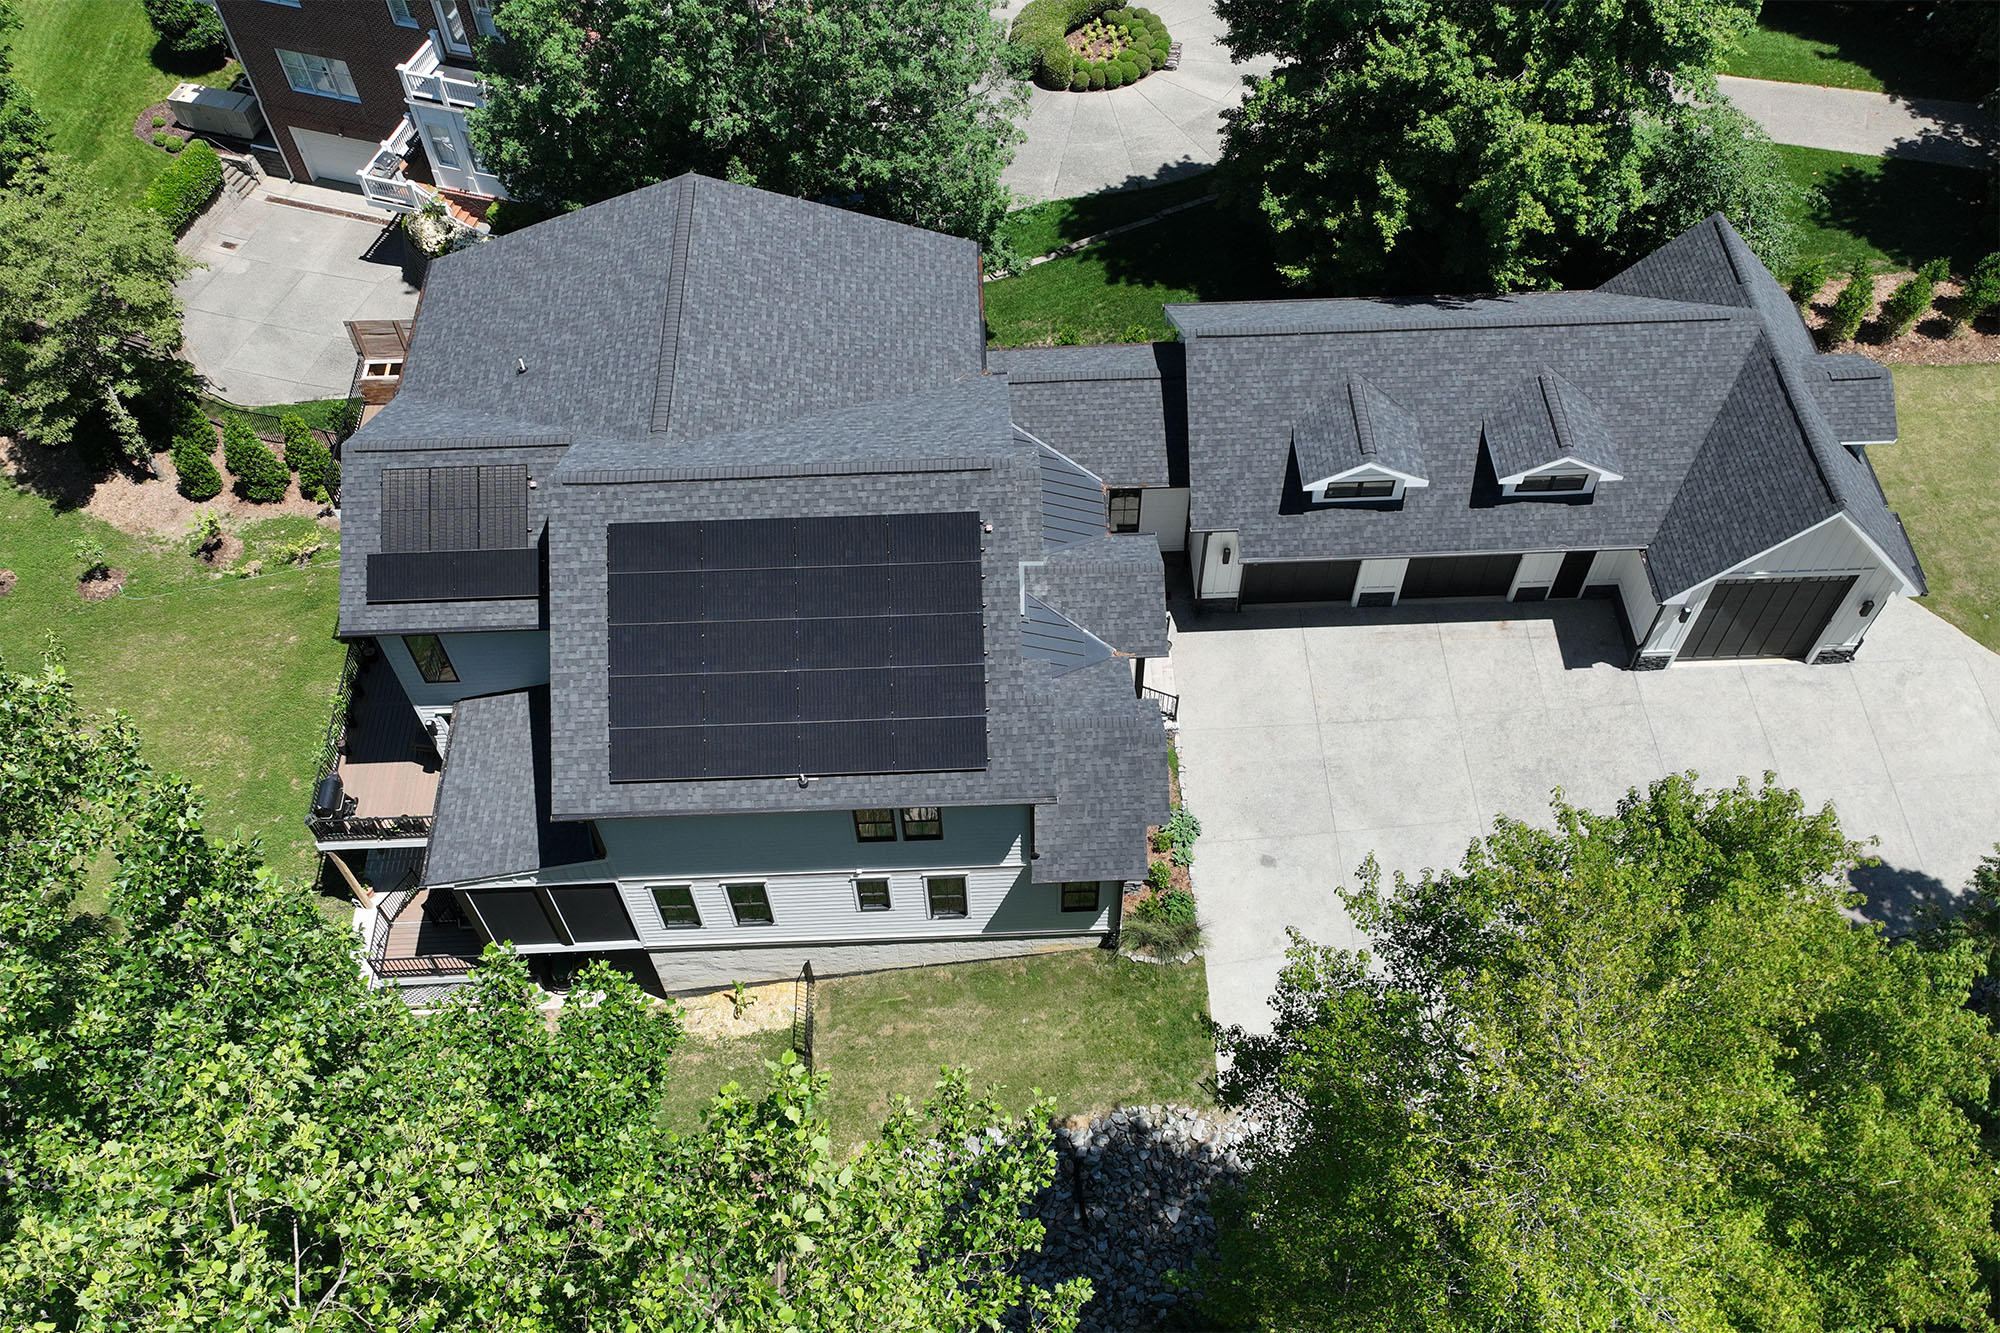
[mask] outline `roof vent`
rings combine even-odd
[[[517,357],[517,374],[525,374],[527,369],[524,357]]]

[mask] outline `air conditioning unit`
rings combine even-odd
[[[175,88],[167,100],[177,123],[191,130],[249,140],[255,137],[263,125],[263,118],[256,98],[250,94],[208,87],[193,83],[182,83]]]

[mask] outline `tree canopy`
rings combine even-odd
[[[1530,5],[1491,0],[1217,0],[1234,57],[1275,56],[1278,68],[1257,86],[1227,127],[1221,184],[1271,231],[1287,279],[1328,290],[1372,290],[1387,285],[1425,290],[1500,290],[1553,285],[1576,252],[1599,256],[1618,251],[1620,235],[1647,206],[1652,163],[1645,121],[1673,119],[1676,95],[1712,99],[1717,62],[1755,14],[1756,0],[1554,0]]]
[[[1011,122],[1025,95],[1005,86],[1005,32],[983,0],[778,0],[751,6],[704,0],[664,5],[651,0],[504,0],[494,16],[504,41],[486,43],[481,63],[492,75],[488,101],[470,120],[476,152],[516,198],[551,211],[581,207],[691,170],[987,242],[1007,209],[1008,195],[998,179],[1021,135]]]
[[[1674,776],[1599,816],[1557,803],[1552,831],[1504,821],[1455,869],[1384,889],[1372,863],[1345,900],[1378,951],[1371,956],[1297,942],[1282,976],[1269,1035],[1227,1032],[1224,1095],[1266,1123],[1225,1241],[1213,1299],[1239,1324],[1261,1327],[1410,1330],[1666,1329],[1869,1330],[1946,1325],[1992,1328],[1981,1263],[1992,1260],[2000,1165],[1981,1143],[1972,1114],[1990,1103],[1995,1040],[1964,1002],[1979,961],[1970,946],[1894,944],[1852,918],[1844,874],[1856,855],[1830,810],[1806,812],[1795,793],[1767,785],[1705,792]]]
[[[1013,1120],[949,1075],[925,1106],[894,1109],[878,1140],[838,1157],[817,1109],[825,1081],[782,1063],[760,1095],[725,1086],[695,1133],[662,1130],[656,1105],[681,1035],[675,1015],[602,963],[585,970],[569,1003],[551,1016],[517,958],[492,949],[467,995],[425,1018],[359,981],[348,932],[327,923],[304,890],[258,868],[254,847],[211,843],[193,790],[149,770],[122,719],[84,719],[56,662],[36,676],[0,675],[0,1325],[54,1330],[385,1329],[596,1330],[770,1328],[927,1331],[984,1326],[1071,1329],[1089,1287],[1029,1288],[1006,1270],[1041,1234],[1022,1207],[1054,1172],[1044,1106]],[[114,854],[116,926],[76,911],[76,894],[94,856]]]
[[[10,52],[11,34],[19,25],[18,15],[10,0],[0,0],[0,189],[11,182],[24,164],[45,154],[49,147],[46,123],[33,105],[31,97],[14,72]]]

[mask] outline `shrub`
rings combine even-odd
[[[1852,341],[1873,308],[1873,281],[1864,266],[1857,266],[1849,280],[1835,298],[1825,330],[1831,341],[1837,343]]]
[[[1106,85],[1106,79],[1104,67],[1100,64],[1095,64],[1090,67],[1088,86],[1090,90],[1102,90]]]
[[[1132,323],[1125,327],[1120,336],[1120,341],[1126,343],[1142,343],[1150,341],[1149,332],[1144,324]]]
[[[1978,263],[1967,278],[1953,306],[1954,332],[1961,330],[1973,322],[2000,307],[2000,251],[1987,256]]]
[[[185,149],[188,141],[175,136],[168,136],[166,140],[161,146],[172,156],[179,156]]]
[[[361,424],[363,405],[359,399],[346,399],[332,413],[329,425],[335,436],[336,441],[343,442],[354,434]]]
[[[1128,80],[1128,67],[1114,62],[1108,67],[1105,77],[1105,88],[1110,89],[1115,89],[1123,86]]]
[[[102,578],[109,572],[105,550],[101,542],[91,538],[77,538],[72,541],[72,556],[80,568],[80,581],[92,581]]]
[[[1829,259],[1819,258],[1803,262],[1794,273],[1788,286],[1788,292],[1794,302],[1801,310],[1805,309],[1833,275],[1833,265]]]
[[[1156,892],[1165,892],[1171,885],[1171,864],[1167,861],[1159,861],[1150,863],[1146,877],[1147,884]]]
[[[212,424],[192,398],[183,398],[176,410],[176,419],[171,446],[171,457],[178,477],[177,488],[184,497],[199,502],[214,498],[223,488],[222,479],[212,460],[215,439]]]
[[[1141,78],[1152,71],[1152,62],[1150,56],[1142,51],[1130,56],[1129,62],[1136,70]]]
[[[1070,86],[1071,91],[1087,91],[1089,87],[1089,76],[1087,72],[1079,69],[1072,72]]]
[[[1193,857],[1193,847],[1201,832],[1199,820],[1183,806],[1173,811],[1163,831],[1172,838],[1172,858],[1175,865],[1185,867],[1191,865]]]
[[[1140,900],[1121,927],[1124,944],[1128,947],[1158,957],[1172,957],[1193,951],[1201,945],[1201,937],[1195,901],[1192,895],[1184,890],[1170,890],[1155,892]]]
[[[206,141],[194,140],[186,143],[186,149],[149,187],[144,198],[145,206],[165,217],[176,236],[182,233],[220,192],[223,175],[221,162],[214,149]]]
[[[211,545],[219,542],[223,534],[223,526],[220,518],[212,508],[204,508],[197,511],[185,526],[189,534],[189,543],[192,550],[197,553]]]
[[[163,115],[156,115],[152,117],[151,124],[156,129],[164,127],[167,123],[167,118]]]
[[[294,443],[288,431],[286,446],[286,462],[296,468],[300,493],[306,497],[328,502],[338,493],[340,470],[327,448],[310,430],[304,430],[301,438]]]
[[[1029,0],[1015,19],[1010,34],[1010,41],[1032,58],[1032,77],[1037,84],[1055,91],[1072,86],[1076,64],[1075,57],[1066,40],[1070,32],[1102,14],[1108,6],[1105,0]]]
[[[226,47],[226,36],[216,9],[200,0],[143,0],[143,7],[162,44],[172,53],[181,56],[198,56],[222,52]]]
[[[1948,270],[1945,260],[1933,260],[1896,287],[1883,304],[1881,315],[1885,339],[1894,339],[1908,332],[1930,308],[1934,299],[1936,284],[1947,276]]]
[[[317,443],[312,431],[303,418],[295,414],[288,414],[280,418],[279,426],[282,437],[282,460],[290,472],[298,473],[301,460],[312,445]]]
[[[239,418],[232,418],[224,428],[224,456],[226,468],[236,477],[236,491],[254,503],[272,503],[284,500],[289,480],[285,467],[247,424]]]

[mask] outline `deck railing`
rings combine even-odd
[[[427,187],[407,179],[403,167],[415,142],[416,127],[406,115],[391,134],[381,142],[369,162],[357,175],[365,197],[371,202],[396,212],[411,213],[419,211],[433,194]]]
[[[1141,687],[1140,691],[1141,697],[1154,701],[1158,706],[1164,718],[1170,721],[1177,721],[1178,696],[1173,694],[1147,687]]]
[[[418,891],[406,888],[381,895],[368,953],[368,964],[377,976],[385,979],[456,977],[468,975],[479,961],[477,955],[441,953],[395,958],[387,957],[393,927],[405,912],[417,909]]]
[[[408,60],[396,66],[405,94],[405,102],[423,102],[458,108],[477,108],[483,104],[484,84],[476,77],[469,78],[446,69],[434,33]]]

